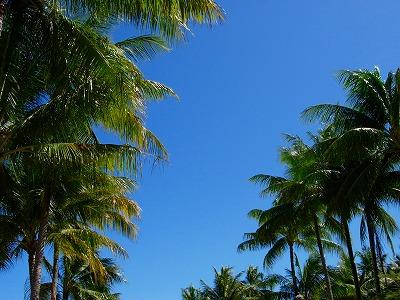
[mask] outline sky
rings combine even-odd
[[[137,240],[131,241],[114,234],[110,235],[122,243],[131,257],[120,262],[128,282],[117,287],[124,300],[180,300],[181,289],[191,284],[198,285],[200,279],[211,282],[213,275],[212,267],[231,266],[240,271],[251,265],[261,265],[263,253],[237,253],[236,249],[244,233],[254,230],[256,224],[245,216],[252,208],[268,208],[272,199],[259,199],[259,187],[248,182],[248,178],[258,173],[283,175],[283,169],[279,162],[278,149],[284,144],[282,133],[303,135],[317,126],[302,122],[299,116],[302,110],[313,104],[343,102],[346,96],[334,76],[337,70],[380,67],[384,74],[400,65],[400,34],[399,1],[345,0],[305,1],[273,0],[219,1],[226,13],[226,22],[213,27],[195,25],[185,41],[173,46],[173,51],[156,56],[152,61],[141,62],[140,66],[147,78],[159,81],[173,88],[180,97],[179,101],[172,99],[150,104],[145,123],[162,140],[169,152],[169,162],[159,166],[146,166],[139,181],[139,190],[131,196],[142,206],[142,215],[138,223],[140,230]],[[26,261],[24,257],[14,267],[0,276],[0,299],[18,300],[23,298],[23,284],[27,278]],[[136,31],[130,26],[119,26],[111,36],[115,41],[132,36]],[[277,273],[289,266],[287,257],[283,257],[274,268]],[[104,142],[117,142],[114,136],[101,132],[100,139]],[[359,224],[352,224],[353,234]]]

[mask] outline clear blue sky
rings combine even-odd
[[[255,224],[246,219],[246,213],[252,208],[268,206],[268,199],[258,199],[258,188],[247,181],[250,176],[260,172],[283,174],[276,152],[282,143],[281,133],[301,134],[313,128],[299,121],[299,114],[307,106],[322,102],[344,101],[344,93],[333,77],[336,70],[347,68],[371,68],[377,64],[384,73],[400,65],[400,1],[347,0],[323,1],[256,0],[248,1],[226,0],[220,2],[227,14],[227,22],[213,28],[193,26],[194,36],[189,36],[187,42],[175,46],[172,52],[158,56],[153,61],[140,64],[147,77],[168,84],[180,95],[181,101],[170,100],[150,105],[147,124],[164,142],[170,153],[170,162],[160,168],[146,168],[140,181],[140,190],[132,196],[139,202],[143,210],[139,238],[134,242],[119,238],[131,255],[129,259],[121,263],[129,283],[119,287],[123,300],[180,300],[180,289],[192,283],[197,286],[199,279],[212,280],[212,266],[231,265],[238,271],[248,266],[261,263],[262,253],[237,254],[236,248],[242,237],[243,232],[253,230]],[[23,284],[27,277],[26,261],[20,261],[13,269],[0,275],[0,299],[17,300],[23,297]],[[120,27],[112,38],[117,39],[131,35],[127,27]],[[287,259],[282,259],[276,267],[277,272],[287,267]],[[113,138],[102,134],[102,141],[112,142]]]

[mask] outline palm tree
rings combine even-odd
[[[34,125],[41,124],[40,131],[44,129],[42,124],[48,124],[45,131],[40,133],[57,136],[53,130],[56,123],[60,125],[55,127],[71,140],[71,136],[64,131],[68,125],[70,133],[88,131],[91,125],[99,123],[105,127],[119,133],[122,139],[149,150],[160,150],[160,144],[150,132],[144,128],[141,118],[145,98],[162,98],[173,91],[158,83],[144,80],[140,71],[128,58],[135,58],[149,55],[156,49],[165,48],[165,44],[160,38],[148,37],[131,38],[113,45],[106,36],[107,28],[112,26],[112,20],[124,18],[134,24],[141,30],[149,29],[166,37],[175,38],[179,37],[189,21],[211,24],[223,18],[222,9],[213,1],[206,0],[194,1],[165,0],[151,1],[86,1],[2,1],[0,3],[0,23],[4,24],[0,40],[0,103],[2,108],[0,115],[1,135],[4,139],[1,143],[0,155],[2,159],[18,152],[28,151],[38,147],[42,150],[49,149],[25,140],[27,135],[16,137],[17,133],[29,132],[30,136],[39,130]],[[79,128],[71,127],[79,124]]]
[[[320,220],[320,215],[324,215],[325,210],[321,196],[321,183],[318,179],[325,171],[322,167],[321,159],[318,152],[314,147],[310,147],[303,142],[300,138],[287,135],[285,136],[290,144],[289,148],[282,148],[280,152],[281,160],[285,165],[288,178],[285,178],[269,175],[260,174],[252,177],[251,181],[261,184],[264,188],[260,195],[266,195],[272,193],[279,193],[280,201],[286,203],[293,203],[292,209],[297,211],[292,213],[304,221],[309,221],[309,226],[314,232],[325,277],[327,293],[329,298],[333,299],[331,285],[325,258],[323,244],[328,242],[326,234],[326,228],[322,228]],[[320,137],[313,137],[316,142]],[[329,246],[334,246],[331,241]],[[337,245],[335,249],[340,249]]]
[[[40,167],[31,163],[29,172],[24,171],[26,164],[12,168],[15,183],[11,192],[2,197],[0,203],[2,211],[2,229],[0,234],[2,239],[1,251],[9,261],[18,255],[22,251],[26,251],[28,256],[31,290],[35,290],[37,283],[40,283],[41,269],[45,245],[52,242],[55,246],[53,281],[53,298],[56,281],[57,257],[60,251],[66,255],[83,259],[88,262],[90,267],[99,267],[99,262],[90,250],[104,245],[116,253],[125,254],[124,250],[115,243],[93,230],[93,225],[101,230],[108,229],[115,229],[130,237],[134,237],[137,229],[130,219],[139,215],[139,209],[136,203],[129,200],[125,195],[133,186],[130,180],[109,175],[100,170],[94,165],[78,166],[74,164],[67,166],[62,164]]]
[[[259,271],[257,267],[249,266],[245,272],[245,277],[242,282],[249,288],[248,297],[252,299],[272,300],[279,299],[282,293],[276,292],[275,289],[277,282],[276,278],[273,276],[265,275]]]
[[[292,203],[286,204],[282,204],[276,203],[273,207],[265,211],[256,209],[249,212],[249,216],[258,221],[259,227],[255,232],[245,234],[245,241],[238,246],[239,251],[251,250],[252,251],[264,248],[269,248],[264,259],[264,268],[270,267],[276,260],[280,256],[289,248],[290,268],[294,290],[297,295],[299,291],[295,271],[295,247],[300,247],[311,251],[313,247],[315,240],[310,238],[310,233],[303,222],[295,212]]]
[[[166,159],[166,151],[157,138],[144,126],[143,115],[146,99],[161,99],[168,95],[174,95],[170,89],[156,82],[145,80],[139,69],[128,59],[147,55],[160,48],[165,48],[164,43],[156,37],[143,37],[130,39],[113,44],[104,35],[105,27],[109,25],[112,18],[126,17],[140,28],[148,28],[170,38],[179,37],[188,20],[211,23],[222,18],[222,11],[213,1],[198,1],[189,3],[185,1],[147,1],[139,5],[135,2],[69,1],[54,2],[42,1],[0,1],[0,85],[0,140],[1,181],[5,187],[9,184],[7,170],[8,160],[20,160],[27,152],[36,158],[74,161],[78,159],[84,161],[88,156],[109,168],[137,170],[139,157],[145,153],[162,159]],[[34,266],[31,270],[34,283],[31,288],[31,300],[39,298],[40,268],[48,223],[48,214],[53,192],[43,188],[43,201],[39,203],[43,213],[39,226],[38,241],[34,246],[36,250]],[[93,126],[98,124],[117,133],[127,145],[100,145],[92,130]],[[113,157],[103,154],[113,152]]]
[[[298,292],[295,291],[291,277],[291,271],[288,270],[288,275],[284,276],[276,274],[270,276],[275,277],[280,286],[280,292],[284,299],[294,299],[296,296],[296,299],[311,300],[323,298],[324,290],[324,281],[322,267],[320,264],[320,258],[314,255],[309,257],[306,261],[303,267],[301,267],[299,262],[296,258],[296,277],[298,284]]]
[[[142,6],[126,2],[115,5],[115,1],[107,4],[103,1],[91,2],[70,1],[57,3],[22,1],[1,1],[0,13],[4,13],[3,28],[0,38],[0,81],[2,88],[0,94],[1,111],[0,116],[1,137],[0,160],[3,161],[18,153],[33,151],[38,155],[53,156],[74,159],[83,151],[94,155],[99,147],[105,148],[89,141],[77,141],[83,134],[95,140],[92,129],[92,125],[99,124],[106,128],[117,132],[123,140],[132,145],[106,147],[121,152],[120,162],[125,161],[131,155],[131,161],[135,159],[139,150],[161,159],[166,157],[165,149],[154,135],[144,127],[142,118],[146,98],[160,99],[167,95],[173,95],[172,91],[161,84],[144,79],[140,71],[128,58],[147,57],[158,49],[166,49],[165,43],[159,38],[151,36],[133,38],[113,44],[104,36],[104,29],[109,18],[125,16],[140,26],[147,26],[168,36],[174,37],[189,20],[204,22],[212,21],[222,17],[221,9],[212,1],[198,1],[190,4],[180,1],[159,1],[155,3],[151,1]],[[80,17],[87,12],[90,17],[84,21],[72,17],[79,12]]]
[[[196,287],[190,286],[182,290],[182,299],[185,300],[201,300],[205,299],[205,298],[201,290],[194,288]]]
[[[30,136],[38,131],[37,124],[41,124],[41,134],[59,135],[60,131],[71,140],[70,133],[88,131],[93,124],[100,123],[105,127],[119,133],[122,139],[151,150],[160,150],[160,144],[150,132],[144,128],[141,118],[145,98],[162,98],[173,91],[158,83],[144,80],[140,71],[128,58],[147,55],[160,46],[165,47],[159,38],[132,38],[113,45],[104,35],[104,30],[110,18],[125,17],[139,26],[149,26],[154,29],[172,37],[190,20],[210,22],[223,16],[220,9],[213,1],[163,1],[140,3],[123,1],[117,5],[114,0],[108,3],[101,1],[89,2],[81,1],[41,2],[23,1],[0,1],[5,8],[5,24],[0,40],[0,81],[1,85],[0,102],[2,109],[0,115],[3,125],[1,159],[17,152],[32,150],[35,145],[30,141],[22,141],[26,136],[15,137],[16,133],[30,132]],[[86,12],[88,17],[83,23],[82,18]],[[23,144],[10,145],[11,142],[18,142]],[[55,128],[59,131],[54,132],[54,124],[60,124]],[[42,124],[48,124],[45,132]],[[79,18],[74,18],[74,14],[79,14]],[[70,130],[67,135],[67,126]]]
[[[384,278],[387,282],[384,292],[386,299],[398,299],[400,295],[400,255],[395,255],[391,263],[386,266],[386,271],[385,278]]]
[[[395,220],[389,216],[382,207],[382,202],[397,198],[398,175],[396,171],[376,166],[374,162],[368,161],[355,161],[344,163],[340,165],[333,163],[328,159],[324,172],[326,176],[321,177],[321,187],[320,198],[326,207],[328,216],[335,216],[340,221],[336,222],[334,218],[330,218],[331,223],[339,223],[342,228],[342,234],[339,234],[346,244],[350,266],[353,276],[356,294],[357,299],[361,299],[361,284],[355,261],[355,255],[353,250],[351,237],[349,229],[349,223],[355,215],[362,215],[362,225],[369,219],[369,232],[370,244],[375,248],[376,235],[377,229],[381,229],[388,237],[398,229]],[[378,275],[378,269],[374,268],[374,273],[375,289],[379,295],[381,290],[376,286],[380,286]],[[328,147],[337,140],[331,138],[327,141],[321,141],[325,144],[324,147]],[[376,251],[371,251],[373,259],[373,266],[377,267],[376,255]],[[365,236],[365,225],[361,229],[361,237]],[[374,169],[375,174],[371,174],[370,169]],[[373,225],[371,221],[372,217],[374,221]]]
[[[201,282],[202,287],[200,289],[190,286],[182,290],[182,299],[187,300],[224,299],[273,300],[283,299],[282,297],[285,293],[274,291],[279,281],[277,280],[276,276],[267,276],[260,272],[257,267],[249,266],[246,271],[235,275],[230,267],[222,267],[219,272],[214,268],[214,284],[211,286],[202,281]]]
[[[37,150],[60,154],[77,154],[82,149],[73,143],[73,136],[91,131],[91,125],[99,123],[106,128],[117,132],[122,140],[133,143],[143,151],[148,151],[152,154],[165,156],[165,151],[153,134],[144,127],[141,116],[144,109],[144,99],[151,98],[159,99],[172,94],[171,90],[158,83],[144,80],[140,71],[128,58],[135,58],[149,55],[156,49],[165,48],[165,44],[160,38],[148,37],[131,38],[113,45],[105,35],[107,26],[111,26],[112,20],[124,18],[142,29],[148,28],[167,37],[178,37],[181,31],[191,20],[201,23],[210,23],[222,19],[223,15],[219,6],[210,0],[190,1],[121,1],[117,3],[113,1],[61,1],[57,2],[45,1],[0,1],[0,19],[3,25],[0,38],[0,102],[1,106],[0,119],[2,142],[1,140],[0,159],[2,160],[16,153]],[[63,141],[54,141],[43,146],[44,141],[31,140],[35,133],[40,133],[40,139],[45,135],[68,137],[68,145]]]
[[[107,272],[97,254],[97,249],[104,248],[111,250],[114,254],[118,254],[123,256],[127,256],[127,254],[123,248],[113,241],[105,236],[96,232],[88,226],[70,226],[70,228],[65,228],[59,232],[50,235],[49,240],[51,240],[53,244],[53,263],[51,266],[50,299],[57,299],[57,290],[59,266],[59,260],[60,254],[70,259],[80,260],[85,263],[90,270],[96,275],[98,280],[101,281],[106,276]]]
[[[119,294],[113,293],[111,289],[113,284],[123,282],[124,278],[118,267],[113,261],[112,259],[98,257],[104,271],[104,275],[100,277],[88,265],[85,261],[63,257],[61,260],[62,261],[60,273],[61,281],[57,290],[58,290],[57,299],[67,300],[72,298],[78,300],[98,300],[102,299],[111,300],[116,300],[120,299]],[[42,284],[42,296],[45,300],[49,293],[49,283]],[[47,263],[48,269],[53,269],[51,265]]]
[[[320,298],[324,293],[324,281],[322,269],[320,264],[320,260],[318,256],[314,255],[309,257],[302,268],[297,259],[298,278],[300,291],[304,299],[316,299]]]
[[[242,280],[243,284],[244,284],[249,287],[248,297],[253,298],[251,299],[256,299],[260,298],[263,294],[267,294],[262,292],[265,288],[265,282],[264,275],[261,271],[260,273],[257,267],[250,266],[245,270],[244,275],[244,280]]]
[[[358,262],[357,264],[359,273],[360,285],[363,297],[366,299],[386,299],[387,291],[380,295],[374,289],[375,284],[374,279],[372,257],[370,249],[364,247],[362,250],[355,253],[358,258]],[[348,299],[355,296],[355,290],[354,281],[352,277],[351,265],[349,257],[342,255],[339,262],[338,266],[330,269],[331,275],[334,281],[333,290],[334,288],[335,297],[339,299]],[[381,276],[380,280],[384,280],[383,276]]]
[[[131,54],[151,48],[154,43],[138,39],[112,45],[87,24],[72,24],[63,16],[57,15],[51,20],[55,24],[64,24],[69,26],[70,30],[57,32],[57,25],[52,32],[40,31],[30,36],[31,28],[23,22],[10,25],[1,37],[1,55],[0,78],[3,88],[0,94],[1,111],[0,115],[1,139],[0,153],[2,185],[3,190],[12,191],[7,173],[7,166],[11,159],[18,161],[27,153],[31,153],[31,159],[52,160],[57,163],[61,160],[73,161],[78,159],[84,163],[89,161],[98,162],[109,168],[137,170],[138,166],[138,158],[143,152],[162,159],[166,158],[165,149],[155,136],[144,127],[141,112],[144,108],[144,98],[160,98],[169,93],[168,88],[154,82],[144,80],[140,72],[122,53],[129,50]],[[47,227],[48,212],[53,198],[46,187],[43,191],[43,201],[36,203],[42,214],[39,226],[38,241],[31,245],[31,295],[31,299],[37,299],[39,295],[42,259]],[[104,127],[118,132],[121,138],[131,145],[100,145],[91,127],[96,123],[101,123]],[[35,26],[45,28],[48,16],[41,16]],[[48,52],[42,52],[41,46],[47,38],[52,50]],[[36,16],[35,12],[28,11],[27,18]],[[74,40],[70,32],[77,33]],[[27,39],[23,44],[19,38]],[[62,62],[63,54],[68,58]],[[28,82],[22,86],[21,82]]]
[[[400,121],[399,110],[400,104],[399,100],[400,70],[393,73],[389,73],[386,80],[382,79],[379,69],[375,67],[373,71],[364,70],[354,71],[343,71],[339,73],[339,79],[348,93],[348,100],[349,106],[326,104],[319,105],[308,108],[303,114],[306,119],[311,120],[319,119],[332,125],[338,137],[327,152],[337,157],[346,151],[347,155],[341,157],[342,159],[362,161],[356,170],[357,176],[353,176],[352,182],[360,182],[364,179],[368,179],[357,200],[364,208],[373,263],[375,287],[380,294],[380,288],[376,252],[374,223],[376,219],[375,212],[381,208],[383,198],[374,196],[374,184],[380,176],[382,171],[389,169],[398,162],[399,153],[398,148],[400,140]],[[389,192],[392,199],[398,198],[397,192],[394,198],[390,187],[384,187],[386,196]]]
[[[94,225],[100,229],[106,229],[107,223],[113,227],[120,226],[119,230],[130,238],[134,238],[136,234],[136,229],[134,224],[129,220],[133,216],[138,216],[140,210],[136,203],[127,198],[124,194],[130,190],[133,186],[132,181],[125,178],[119,178],[98,172],[95,180],[96,184],[91,186],[85,186],[77,193],[64,200],[60,198],[57,204],[57,209],[53,209],[53,218],[50,227],[48,240],[54,244],[54,253],[53,274],[56,274],[58,252],[61,251],[66,257],[76,257],[88,261],[90,267],[98,268],[99,263],[96,259],[92,265],[91,261],[95,258],[91,251],[92,246],[85,246],[85,241],[88,237],[92,243],[95,242],[95,249],[101,244],[118,254],[126,255],[123,249],[110,240],[90,229],[87,224]],[[58,279],[53,277],[52,286],[54,288]],[[116,214],[116,209],[121,212]],[[53,291],[52,295],[56,296]]]
[[[123,53],[129,51],[130,55],[137,53],[146,53],[146,49],[154,49],[155,39],[136,39],[114,45],[104,38],[90,25],[77,23],[72,25],[65,17],[57,15],[51,20],[59,25],[64,23],[70,26],[70,31],[57,32],[57,26],[50,32],[38,31],[36,35],[30,36],[26,43],[20,43],[18,37],[27,38],[31,28],[23,22],[10,25],[1,37],[6,43],[1,43],[3,63],[0,67],[2,87],[0,98],[1,108],[0,116],[1,138],[0,154],[2,185],[3,190],[12,193],[7,167],[11,160],[25,163],[37,160],[44,161],[50,164],[65,160],[69,162],[94,163],[112,169],[136,171],[139,166],[138,158],[145,152],[161,159],[166,159],[166,150],[153,134],[145,128],[141,116],[146,98],[161,98],[172,91],[160,84],[145,80],[139,71]],[[42,213],[38,236],[38,242],[34,244],[37,259],[31,262],[34,266],[31,270],[34,284],[31,288],[32,299],[37,299],[39,292],[41,261],[46,236],[48,213],[53,198],[49,183],[43,187],[42,202],[36,202]],[[97,123],[119,133],[122,140],[130,144],[120,145],[100,145],[91,127]],[[48,37],[52,50],[47,53],[42,53],[41,44]],[[45,26],[47,19],[37,19],[37,26]],[[74,38],[70,35],[71,31],[81,33]],[[29,10],[27,17],[32,17],[34,13]],[[77,47],[79,40],[84,47]],[[69,59],[62,61],[63,54]],[[27,81],[27,86],[19,83]]]
[[[68,21],[64,16],[59,16],[52,22],[69,25],[69,30],[56,31],[57,24],[49,25],[39,19],[34,21],[45,28],[54,27],[54,31],[35,34],[29,32],[32,28],[21,25],[14,31],[10,29],[0,38],[5,40],[0,43],[0,57],[4,57],[4,62],[0,69],[0,78],[3,88],[0,94],[1,113],[0,118],[2,140],[0,154],[2,160],[18,153],[35,150],[40,153],[54,156],[64,154],[68,159],[87,148],[93,148],[96,140],[92,130],[92,125],[99,124],[118,133],[122,140],[143,151],[159,157],[165,157],[165,150],[155,136],[144,127],[142,116],[147,98],[160,99],[173,93],[170,89],[156,82],[145,80],[137,67],[130,61],[126,55],[137,57],[165,47],[159,39],[152,37],[143,37],[119,42],[115,45],[105,38],[90,24]],[[25,43],[19,43],[12,38],[31,36]],[[52,49],[42,54],[44,47],[44,43]],[[88,136],[88,140],[82,141],[81,136]],[[128,150],[126,144],[122,149]],[[21,82],[29,82],[22,86]],[[8,41],[10,45],[6,47]]]
[[[332,286],[334,293],[335,299],[353,299],[356,297],[356,293],[351,264],[348,256],[342,253],[338,264],[336,267],[330,267],[329,271],[331,276],[333,285]]]
[[[341,228],[341,233],[340,237],[343,237],[347,250],[349,258],[356,292],[356,296],[358,300],[362,298],[358,275],[357,267],[355,263],[355,258],[349,226],[349,223],[355,215],[359,214],[359,208],[352,200],[354,199],[351,194],[349,197],[347,188],[349,184],[351,184],[354,174],[357,174],[358,168],[350,168],[342,167],[331,171],[324,181],[322,185],[324,189],[322,193],[324,202],[327,208],[327,215],[332,217],[330,222],[335,223]]]
[[[231,267],[222,267],[219,272],[214,268],[214,281],[213,286],[209,286],[203,281],[201,281],[202,288],[202,292],[205,298],[211,300],[240,300],[247,299],[248,295],[249,287],[242,283],[240,279],[242,273],[234,275]]]
[[[175,0],[169,1],[163,0],[151,1],[147,0],[140,3],[133,1],[121,1],[117,2],[105,1],[81,1],[71,0],[55,2],[45,1],[34,3],[27,1],[17,4],[13,1],[1,1],[0,3],[1,7],[0,16],[0,22],[5,23],[9,14],[17,14],[23,10],[28,8],[32,10],[42,11],[51,10],[65,10],[66,16],[73,16],[78,14],[102,20],[113,19],[120,19],[127,20],[140,29],[148,29],[159,32],[166,36],[175,38],[182,36],[182,30],[188,29],[188,22],[193,21],[199,23],[207,23],[211,24],[219,21],[223,19],[223,13],[221,8],[213,1],[202,0],[198,1],[181,1]],[[0,34],[2,28],[0,26]]]

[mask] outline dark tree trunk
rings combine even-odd
[[[368,210],[366,210],[366,217],[367,227],[369,239],[370,248],[372,259],[373,274],[376,292],[379,295],[381,295],[381,291],[379,277],[379,272],[377,262],[376,248],[375,239],[375,230],[374,226],[373,221],[370,214]]]
[[[58,247],[56,243],[54,243],[53,261],[52,272],[51,292],[51,296],[50,299],[53,300],[57,300],[57,292],[58,276],[59,256],[59,251]]]
[[[30,250],[28,250],[28,260],[29,276],[30,290],[32,290],[33,286],[33,272],[35,260],[34,257],[34,251]]]
[[[322,244],[320,233],[317,214],[316,216],[315,213],[313,217],[314,221],[314,228],[318,246],[320,257],[325,277],[327,293],[328,293],[328,297],[330,300],[334,300],[331,283],[330,278],[328,271],[324,254],[324,250]]]
[[[3,23],[5,12],[5,0],[0,0],[0,37],[2,32],[3,27]]]
[[[69,296],[69,288],[68,284],[69,276],[70,275],[67,267],[66,266],[66,260],[65,256],[63,256],[62,261],[64,269],[64,272],[62,282],[62,300],[68,300]]]
[[[50,196],[45,194],[42,204],[40,208],[42,212],[39,228],[37,240],[35,244],[36,245],[35,250],[35,256],[34,265],[32,273],[32,279],[31,295],[30,300],[39,300],[40,296],[41,275],[42,269],[42,263],[44,255],[44,250],[47,237],[47,232],[49,215],[50,201]]]
[[[37,245],[35,253],[35,259],[32,274],[31,300],[39,300],[41,280],[42,262],[44,255],[45,238],[47,231],[47,225],[46,223],[45,225],[43,220],[41,225],[40,225],[37,243]],[[47,224],[47,219],[46,218],[46,222]]]
[[[353,251],[351,237],[347,221],[346,221],[342,219],[342,224],[344,232],[349,258],[351,266],[352,272],[355,288],[356,294],[356,298],[357,300],[361,300],[362,298],[361,292],[358,275],[357,268],[355,262],[354,253]]]
[[[387,279],[385,267],[385,263],[384,256],[381,244],[379,240],[379,238],[376,231],[375,232],[376,243],[377,249],[377,255],[379,258],[379,262],[381,271],[384,276],[384,288],[386,288],[388,284]]]
[[[299,290],[298,289],[296,276],[295,269],[295,259],[294,248],[293,243],[289,243],[290,257],[291,273],[293,285],[294,291],[296,296],[297,295],[299,294]]]

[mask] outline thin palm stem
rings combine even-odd
[[[294,247],[292,242],[289,242],[290,261],[291,269],[291,278],[292,276],[293,287],[295,295],[298,295],[299,293],[299,289],[298,289],[296,276],[295,269],[295,260]]]
[[[324,250],[322,244],[320,233],[320,230],[318,222],[318,218],[316,214],[315,213],[313,217],[314,221],[314,229],[317,240],[321,263],[322,265],[326,283],[326,287],[329,299],[332,300],[334,299],[333,294],[330,278],[328,271],[324,254]]]
[[[373,222],[370,215],[369,211],[366,211],[366,218],[368,234],[369,238],[370,248],[372,259],[372,264],[373,274],[376,292],[379,295],[381,295],[381,291],[379,278],[379,274],[377,262],[376,248],[375,241],[375,230]]]
[[[50,299],[53,300],[57,300],[57,290],[58,276],[59,256],[59,251],[57,243],[54,243],[53,259],[52,274],[51,291],[51,295]]]
[[[66,268],[67,260],[65,256],[63,256],[62,263],[63,261],[64,271],[64,272],[62,284],[62,300],[68,300],[69,296],[69,289],[68,285],[69,275],[69,270],[70,269]]]
[[[384,278],[384,288],[386,288],[388,284],[385,267],[385,260],[382,248],[382,246],[376,231],[375,230],[375,235],[376,241],[375,239],[377,252],[377,257],[379,257],[379,262],[380,268]]]
[[[361,300],[362,298],[359,280],[358,276],[357,267],[355,263],[355,259],[352,244],[348,223],[347,221],[342,219],[342,224],[344,232],[347,249],[351,267],[354,284],[356,293],[356,298],[357,300]]]
[[[33,266],[32,275],[31,297],[29,298],[32,300],[40,300],[40,292],[42,267],[42,263],[44,256],[44,251],[47,234],[49,216],[50,200],[51,195],[46,195],[46,192],[43,199],[43,205],[40,209],[42,210],[42,216],[39,228],[38,233],[35,250],[35,258]]]
[[[31,250],[31,248],[28,252],[28,262],[29,278],[30,290],[34,289],[33,288],[33,272],[35,259],[34,258],[34,251]]]

